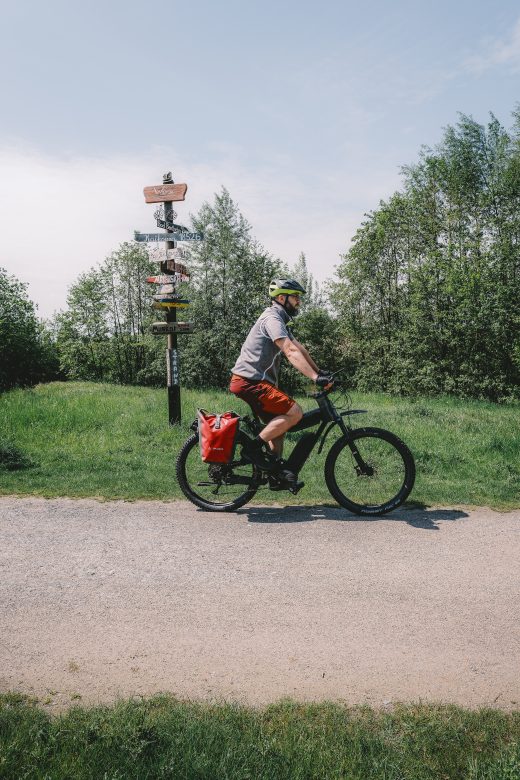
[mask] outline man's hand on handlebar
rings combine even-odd
[[[334,377],[328,372],[320,371],[315,379],[315,383],[319,388],[324,389],[330,389],[334,384]]]

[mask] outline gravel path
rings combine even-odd
[[[109,702],[118,697],[169,691],[182,698],[225,699],[260,705],[287,696],[301,700],[335,699],[376,705],[422,699],[517,709],[520,705],[520,637],[518,596],[520,584],[520,512],[500,513],[485,509],[399,510],[384,519],[360,520],[339,509],[323,507],[249,507],[235,514],[207,514],[184,502],[106,502],[83,500],[0,497],[0,691],[17,690],[37,696],[53,710],[75,703]]]

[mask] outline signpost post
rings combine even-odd
[[[181,422],[181,405],[178,350],[177,333],[174,327],[172,332],[167,332],[167,348],[166,352],[167,372],[168,408],[169,424],[173,425]],[[169,306],[166,310],[166,324],[175,325],[177,318],[177,309]],[[174,218],[173,213],[172,201],[164,201],[164,207],[165,221],[172,223]],[[174,238],[166,242],[166,250],[175,248],[176,244]],[[173,181],[171,174],[166,174],[163,178],[163,183],[166,185]],[[168,234],[174,233],[172,228],[166,228]]]
[[[154,297],[153,307],[165,311],[166,321],[154,323],[151,330],[154,335],[167,335],[166,361],[167,367],[168,411],[169,424],[173,425],[181,422],[181,404],[179,362],[177,333],[193,333],[193,324],[188,322],[177,322],[177,309],[186,308],[190,302],[176,293],[175,286],[177,282],[189,280],[189,274],[186,266],[175,261],[175,257],[184,257],[179,250],[175,250],[177,241],[199,241],[203,239],[202,233],[188,231],[185,227],[174,222],[177,216],[172,207],[172,202],[185,200],[187,184],[174,184],[171,173],[163,175],[163,185],[144,187],[145,202],[150,203],[162,203],[163,207],[154,213],[158,226],[165,229],[167,233],[141,233],[135,230],[134,239],[139,242],[151,242],[166,241],[166,260],[161,263],[161,275],[146,278],[149,283],[161,284],[163,288]]]

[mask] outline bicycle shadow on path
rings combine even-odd
[[[246,515],[249,522],[254,523],[265,523],[282,524],[308,522],[323,520],[330,520],[344,522],[373,522],[384,521],[403,522],[418,529],[439,531],[439,522],[462,520],[469,517],[469,513],[461,509],[455,509],[404,507],[386,515],[374,517],[363,517],[354,515],[347,510],[342,508],[324,505],[309,506],[301,505],[300,506],[254,507],[250,506],[246,509],[238,510],[237,514]]]

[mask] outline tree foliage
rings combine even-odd
[[[0,392],[16,386],[28,386],[55,378],[58,374],[59,367],[57,353],[50,333],[45,324],[38,321],[35,313],[34,304],[28,299],[26,290],[27,286],[8,274],[4,269],[0,268]]]
[[[299,315],[294,319],[293,333],[297,340],[304,344],[319,367],[326,370],[335,371],[344,366],[344,356],[338,343],[339,329],[339,322],[331,314],[325,303],[324,295],[308,270],[305,254],[302,252],[294,265],[288,269],[287,276],[300,282],[306,291],[306,295],[301,298]],[[285,361],[281,363],[280,383],[288,393],[304,392],[308,390],[310,380],[298,372]]]
[[[230,372],[250,328],[263,309],[269,304],[268,291],[269,282],[280,270],[280,265],[251,235],[251,228],[224,187],[211,204],[205,203],[197,215],[192,218],[194,229],[204,233],[206,239],[190,251],[189,265],[192,276],[189,293],[192,304],[188,312],[196,327],[196,332],[183,340],[181,372],[183,378],[192,386],[211,386],[224,387],[229,384]]]
[[[518,115],[512,132],[507,132],[493,116],[486,128],[463,115],[456,127],[448,127],[440,144],[434,149],[424,149],[417,164],[404,168],[404,189],[367,216],[340,266],[332,295],[339,317],[342,342],[355,360],[354,380],[359,388],[405,393],[449,393],[500,400],[520,394],[520,123]]]
[[[145,278],[156,271],[156,265],[151,262],[146,249],[135,243],[124,243],[99,266],[82,275],[71,288],[67,299],[68,309],[57,317],[58,342],[62,368],[70,378],[112,382],[126,384],[136,384],[146,379],[148,366],[156,356],[156,345],[148,330],[153,317],[151,306],[153,292]]]

